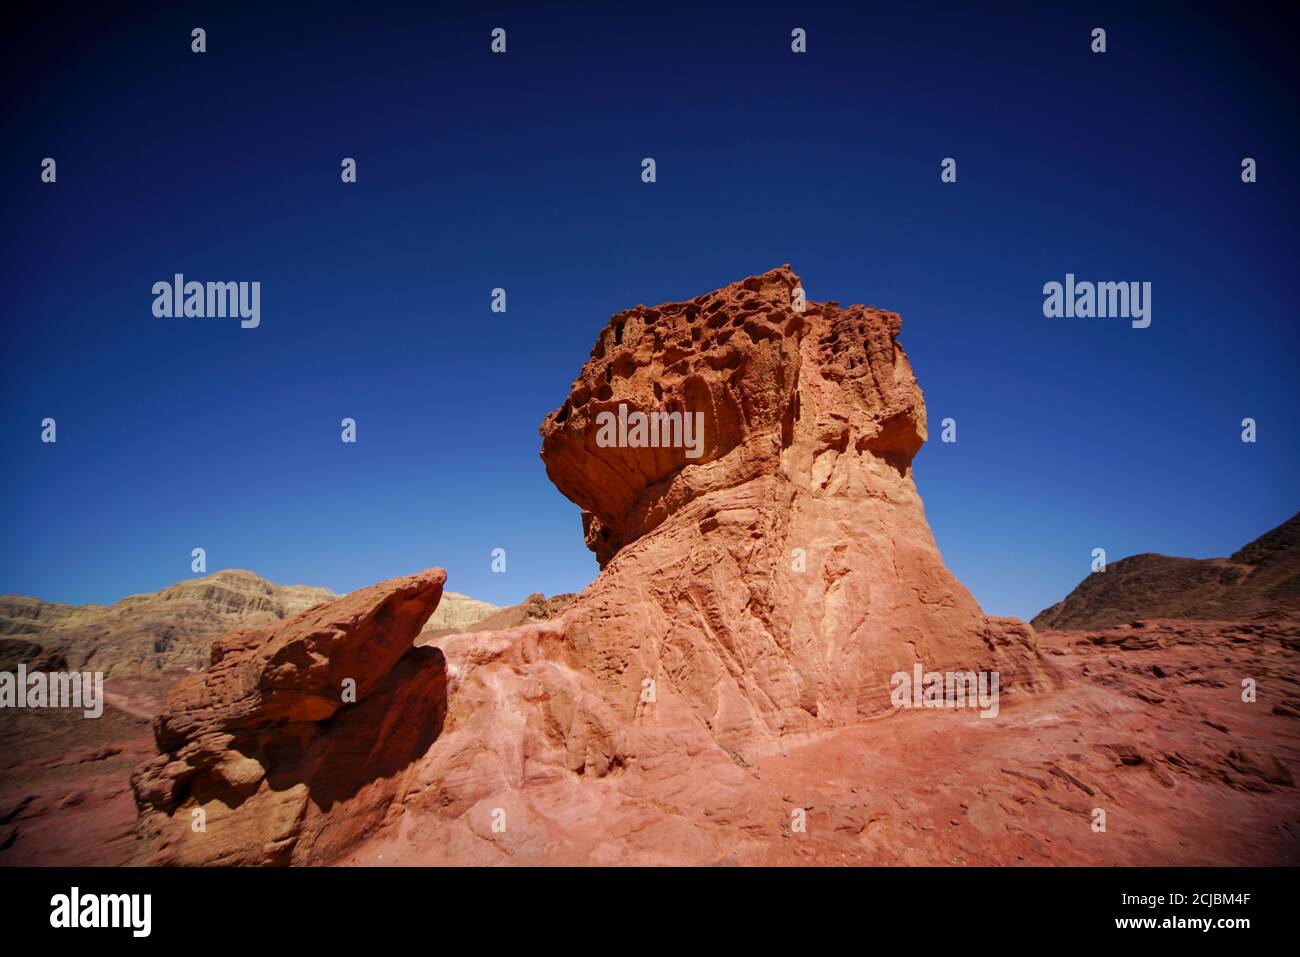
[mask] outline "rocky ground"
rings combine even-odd
[[[338,861],[353,864],[501,863],[942,864],[1294,865],[1300,861],[1300,820],[1292,772],[1300,766],[1300,616],[1283,615],[1250,623],[1156,621],[1102,631],[1039,633],[1040,645],[1065,676],[1061,692],[1020,701],[990,720],[969,712],[904,711],[830,732],[789,739],[780,750],[749,756],[725,791],[707,776],[686,776],[659,788],[617,772],[594,786],[574,776],[531,790],[507,805],[507,832],[493,834],[490,807],[474,807],[452,828],[437,814],[415,810]],[[55,729],[47,715],[27,719],[3,748],[0,864],[125,864],[131,859],[137,817],[128,777],[155,750],[148,723],[110,707],[95,727],[99,740],[82,741],[83,722],[69,716]],[[1254,677],[1260,686],[1256,703],[1241,701],[1241,678]],[[805,833],[790,830],[795,808],[807,810]],[[10,763],[19,754],[59,755],[50,761]],[[1093,808],[1106,810],[1106,832],[1093,831]]]
[[[0,722],[0,865],[50,865],[105,866],[127,863],[133,846],[136,810],[130,787],[130,773],[155,750],[149,717],[145,713],[135,714],[109,703],[100,719],[86,720],[77,713],[56,710],[7,712]],[[152,698],[152,709],[161,707],[161,699]]]
[[[487,806],[473,807],[451,827],[429,813],[412,809],[388,832],[343,859],[350,864],[529,863],[908,865],[978,864],[1251,865],[1300,863],[1300,809],[1292,774],[1300,765],[1299,615],[1283,614],[1246,622],[1152,621],[1101,632],[1042,632],[1039,645],[1062,673],[1061,690],[1020,700],[989,720],[972,711],[892,711],[885,717],[818,734],[792,737],[770,752],[750,755],[724,788],[712,775],[687,773],[658,781],[621,771],[594,785],[571,777],[526,790],[503,802],[509,821],[523,819],[517,833],[493,834]],[[1261,690],[1254,704],[1241,701],[1241,679],[1253,676]],[[793,810],[806,810],[806,832],[792,830]],[[1105,832],[1093,830],[1094,809],[1105,810]]]

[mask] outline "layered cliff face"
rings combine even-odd
[[[998,672],[1004,697],[1047,688],[1056,680],[1036,650],[1032,629],[1017,620],[988,618],[943,565],[924,517],[910,468],[926,432],[923,397],[900,345],[898,315],[870,308],[800,302],[798,277],[786,266],[686,302],[621,312],[604,330],[566,401],[542,423],[542,457],[553,482],[583,509],[585,536],[604,567],[599,577],[555,618],[528,615],[518,626],[438,637],[439,650],[413,646],[441,591],[438,570],[356,593],[268,631],[234,633],[217,644],[208,673],[174,691],[156,725],[160,756],[134,782],[141,813],[138,860],[188,863],[382,861],[384,847],[405,860],[540,860],[577,840],[564,822],[596,826],[580,842],[596,860],[624,859],[628,841],[643,847],[650,861],[712,858],[703,844],[656,857],[658,846],[697,841],[725,804],[739,802],[758,762],[801,734],[840,727],[890,712],[891,675],[919,664],[927,671]],[[657,448],[602,431],[613,417],[637,412],[697,416],[703,430]],[[358,680],[358,699],[340,705],[343,676]],[[340,754],[361,754],[338,783]],[[209,829],[196,835],[190,819],[204,810]],[[360,846],[362,837],[382,827],[386,836]]]
[[[157,592],[133,595],[112,604],[71,606],[18,595],[0,595],[0,643],[7,637],[38,645],[52,655],[62,656],[74,669],[101,671],[110,679],[140,679],[171,678],[206,667],[212,642],[232,629],[263,627],[292,617],[314,605],[340,597],[326,588],[302,585],[279,586],[247,570],[229,569],[169,586]],[[496,606],[453,592],[446,592],[426,627],[430,631],[462,630],[501,610]]]
[[[267,625],[293,616],[315,604],[337,597],[325,588],[275,585],[246,570],[231,569],[172,585],[157,592],[130,596],[110,605],[71,606],[19,595],[0,596],[0,635],[32,641],[62,655],[73,669],[104,672],[109,678],[142,678],[196,670],[205,666],[212,641],[233,628]]]

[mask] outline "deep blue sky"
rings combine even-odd
[[[582,543],[578,509],[551,487],[539,458],[538,423],[561,402],[608,315],[629,305],[687,298],[789,261],[812,297],[897,309],[935,431],[914,467],[945,560],[989,612],[1030,616],[1067,593],[1089,571],[1090,549],[1223,556],[1300,508],[1296,428],[1297,91],[1287,28],[1262,8],[1034,3],[994,12],[972,4],[566,5],[556,13],[503,4],[483,12],[369,2],[273,12],[230,2],[94,15],[52,5],[8,29],[1,171],[4,293],[0,590],[71,602],[106,602],[190,577],[190,549],[206,547],[210,570],[244,566],[280,583],[313,583],[343,591],[437,564],[448,568],[449,588],[498,603],[584,587],[597,568]],[[1083,279],[1152,281],[1153,324],[1043,318],[1041,286],[1070,270]],[[153,318],[151,285],[179,271],[196,280],[261,280],[263,324]],[[341,157],[358,159],[359,183],[339,183]],[[488,53],[492,27],[508,29],[508,54]],[[957,418],[958,443],[939,444],[937,422]],[[191,27],[207,28],[209,53],[189,53]],[[339,442],[342,417],[359,420],[359,444]],[[958,184],[939,183],[942,157],[958,159]],[[42,157],[58,159],[58,184],[38,181]],[[488,311],[492,287],[508,289],[508,314]],[[808,29],[809,53],[789,52],[792,27]],[[1259,183],[1240,182],[1241,157],[1258,159]],[[1108,53],[1089,53],[1092,27],[1108,29]],[[39,442],[43,417],[58,419],[58,445]],[[1259,443],[1240,442],[1242,417],[1258,419]],[[658,183],[639,181],[643,156],[658,160]],[[492,574],[489,551],[508,549],[508,573]]]

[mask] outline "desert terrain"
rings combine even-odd
[[[339,596],[310,586],[277,587],[246,571],[221,572],[107,606],[62,607],[19,596],[0,597],[2,667],[100,670],[109,702],[100,720],[47,710],[0,712],[0,864],[271,865],[1049,865],[1220,865],[1300,863],[1300,678],[1300,515],[1219,560],[1140,555],[1114,562],[1030,622],[987,615],[942,562],[912,476],[912,459],[928,436],[924,398],[900,341],[901,317],[881,308],[803,301],[800,280],[787,265],[684,302],[628,309],[609,320],[563,401],[540,425],[545,474],[581,511],[581,531],[602,572],[582,593],[499,608],[442,590],[447,573],[435,567]],[[967,707],[896,707],[893,677],[916,667],[939,674],[997,674],[1001,685],[996,715]],[[595,441],[601,415],[625,410],[703,413],[703,455],[688,458],[683,447]]]

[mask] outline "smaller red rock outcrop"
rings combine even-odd
[[[234,630],[214,644],[209,670],[174,686],[154,727],[160,754],[137,772],[132,782],[140,812],[137,859],[178,864],[267,864],[309,861],[331,833],[349,843],[380,823],[392,796],[396,772],[423,753],[436,736],[446,707],[445,664],[438,648],[413,648],[414,640],[438,604],[447,574],[440,568],[370,587],[311,609],[275,629]]]

